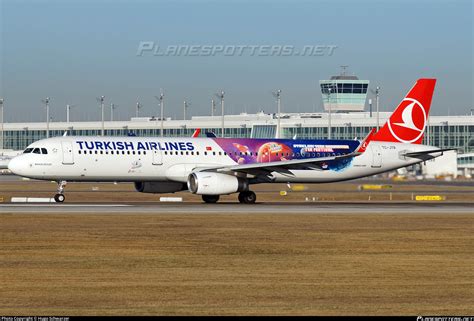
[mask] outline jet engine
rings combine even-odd
[[[137,192],[146,193],[172,193],[184,190],[186,189],[186,184],[178,182],[173,182],[165,181],[163,182],[135,182],[134,185]]]
[[[248,182],[246,179],[226,174],[210,172],[194,172],[189,175],[188,178],[187,184],[189,191],[194,194],[205,195],[221,195],[244,191],[248,191]]]

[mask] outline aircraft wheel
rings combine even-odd
[[[252,191],[246,191],[244,192],[240,192],[238,198],[240,203],[249,204],[254,204],[256,201],[256,194]]]
[[[57,194],[54,196],[54,200],[59,203],[63,203],[65,199],[65,198],[64,194]]]
[[[202,198],[205,203],[217,203],[219,199],[219,195],[202,195]]]

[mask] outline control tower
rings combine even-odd
[[[369,80],[359,80],[357,76],[353,75],[346,75],[346,68],[349,66],[341,66],[342,70],[341,74],[337,76],[333,76],[328,80],[320,80],[320,85],[324,107],[324,111],[339,112],[360,111],[364,111],[365,104],[369,82]]]

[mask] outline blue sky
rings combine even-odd
[[[164,87],[166,98],[166,115],[181,118],[184,98],[192,103],[188,114],[201,115],[210,114],[210,98],[220,89],[226,90],[226,108],[229,113],[265,111],[274,113],[275,105],[271,92],[280,87],[283,91],[282,105],[285,111],[320,111],[322,104],[318,81],[338,73],[341,65],[349,65],[349,72],[382,87],[382,110],[391,111],[418,77],[437,77],[438,81],[432,108],[434,114],[466,114],[473,105],[473,6],[471,1],[347,1],[104,1],[39,1],[1,0],[1,22],[0,95],[6,99],[6,121],[42,121],[45,113],[40,100],[50,95],[53,120],[65,119],[65,107],[67,103],[77,105],[73,111],[73,119],[98,120],[101,115],[95,98],[104,94],[107,104],[113,102],[118,105],[117,116],[124,120],[134,115],[135,102],[139,99],[144,106],[142,114],[151,115],[157,112],[156,96]],[[191,57],[187,56],[159,57],[148,54],[138,57],[136,53],[140,41],[154,41],[162,47],[169,45],[288,45],[300,48],[306,45],[336,45],[333,56],[233,56]]]

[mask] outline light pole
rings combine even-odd
[[[4,99],[2,98],[0,98],[0,110],[1,124],[0,143],[0,149],[3,149],[4,147]]]
[[[114,121],[114,110],[119,106],[113,103],[111,103],[110,108],[111,121]]]
[[[183,119],[186,120],[186,112],[189,107],[190,104],[185,101],[187,100],[184,100],[183,107]]]
[[[211,115],[213,118],[214,114],[214,113],[216,109],[215,100],[213,99],[211,99]]]
[[[71,108],[75,107],[75,105],[73,105],[67,104],[66,107],[66,122],[69,123],[70,121],[70,112]]]
[[[160,107],[160,119],[161,123],[160,128],[160,136],[163,137],[163,133],[164,129],[163,126],[164,126],[163,122],[164,112],[164,94],[162,90],[161,88],[160,91],[161,92],[159,97],[157,96],[154,97],[159,101]]]
[[[105,98],[106,97],[102,96],[96,99],[98,100],[96,101],[100,102],[101,108],[101,136],[104,136],[105,132],[104,117],[104,102]]]
[[[331,139],[332,134],[331,133],[332,129],[331,128],[331,111],[332,113],[331,104],[331,93],[332,89],[330,86],[328,89],[328,107],[329,111],[328,116],[328,139]]]
[[[139,101],[137,101],[136,106],[136,116],[138,119],[139,115],[139,110],[144,106],[142,105],[141,105]]]
[[[224,124],[224,117],[225,113],[224,104],[224,97],[225,93],[224,91],[220,91],[222,92],[215,95],[219,98],[220,98],[221,102],[221,134],[222,132],[221,136],[224,137],[224,129],[225,131]]]
[[[378,85],[376,88],[375,94],[376,92],[376,121],[377,133],[379,130],[379,102],[380,88]]]
[[[50,119],[49,114],[49,105],[50,99],[51,98],[47,97],[41,101],[46,105],[46,138],[49,138],[49,123]]]
[[[277,121],[277,126],[276,137],[277,139],[281,138],[281,90],[279,89],[273,94],[277,99]]]

